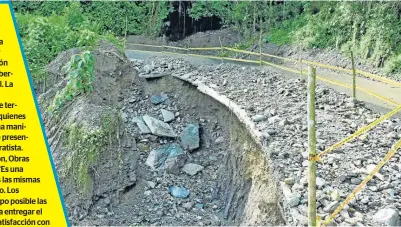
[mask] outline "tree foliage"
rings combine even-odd
[[[270,0],[258,1],[211,1],[201,0],[186,3],[186,14],[195,21],[214,16],[220,18],[224,26],[232,28],[242,33],[246,38],[250,39],[258,35],[260,30],[267,34],[265,41],[281,44],[291,43],[307,48],[336,48],[348,53],[351,48],[357,56],[367,60],[379,67],[385,67],[388,73],[400,71],[401,53],[401,4],[397,2],[351,1],[342,2],[328,1],[274,1]],[[17,2],[13,3],[15,10],[20,13],[51,17],[55,17],[54,13],[67,12],[67,26],[76,28],[81,24],[90,23],[92,27],[90,31],[96,30],[96,33],[110,32],[118,36],[123,36],[127,34],[155,36],[161,35],[164,21],[169,19],[169,15],[174,11],[173,2],[167,1],[115,1],[107,2],[103,1],[73,2],[56,1],[54,2]],[[20,24],[24,33],[32,18],[28,18]],[[47,27],[43,33],[50,33]],[[62,24],[62,22],[53,22]]]
[[[101,33],[99,27],[94,23],[87,19],[77,4],[80,3],[75,3],[63,9],[61,15],[43,16],[27,13],[16,13],[16,17],[19,27],[20,34],[23,42],[34,84],[42,83],[46,81],[47,75],[45,68],[57,55],[66,50],[77,47],[89,49],[95,46],[99,40],[104,39],[111,41],[121,47],[121,40],[109,33]]]

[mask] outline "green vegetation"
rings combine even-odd
[[[43,79],[43,66],[56,56],[59,52],[74,46],[87,46],[93,41],[104,38],[120,40],[114,37],[122,37],[126,35],[145,35],[153,37],[161,35],[163,23],[173,11],[179,11],[181,17],[185,14],[194,21],[207,17],[215,16],[220,18],[224,26],[238,30],[244,35],[245,41],[239,46],[244,49],[262,31],[265,37],[263,41],[279,44],[289,44],[298,45],[305,48],[335,48],[348,54],[351,48],[357,57],[364,59],[379,67],[384,67],[388,73],[401,72],[401,5],[397,2],[383,2],[361,1],[348,2],[300,1],[211,1],[201,0],[190,2],[150,1],[133,2],[129,1],[109,2],[100,2],[96,1],[86,2],[17,2],[13,3],[18,16],[18,20],[33,74],[39,80]],[[180,10],[185,3],[185,12]]]
[[[92,84],[95,78],[93,74],[94,70],[94,58],[91,52],[86,51],[81,54],[72,56],[70,61],[64,66],[64,70],[66,71],[68,79],[67,85],[61,91],[58,91],[52,104],[48,110],[50,113],[57,112],[60,108],[64,106],[67,101],[72,101],[74,97],[81,93],[92,92],[93,88]]]
[[[94,169],[94,165],[98,159],[101,153],[107,146],[111,146],[114,142],[111,138],[118,134],[118,126],[121,120],[116,113],[109,113],[102,116],[100,127],[89,129],[87,125],[74,123],[68,126],[67,130],[66,143],[67,148],[71,150],[68,155],[64,160],[63,167],[64,172],[63,173],[64,176],[71,174],[74,178],[78,187],[84,192],[87,192],[91,185],[91,179],[87,170]]]
[[[269,34],[264,41],[267,42],[271,42],[280,45],[293,43],[293,31],[296,31],[301,28],[306,24],[305,16],[302,15],[292,20],[287,20],[282,22],[282,23],[271,28]]]
[[[58,14],[68,9],[76,22],[88,22],[97,28],[96,31],[103,33],[110,32],[117,36],[121,37],[127,34],[137,35],[142,34],[152,36],[159,35],[164,19],[166,19],[169,13],[173,11],[172,2],[163,0],[165,1],[142,2],[120,1],[103,1],[81,2],[68,2],[62,1],[48,2],[44,1],[40,2],[17,2],[13,3],[13,7],[16,12],[24,14],[32,14],[39,16],[49,17]]]
[[[304,48],[335,48],[349,55],[350,49],[354,51],[355,55],[379,67],[384,67],[387,73],[401,72],[401,5],[397,2],[374,2],[370,1],[348,2],[299,2],[289,1],[279,2],[261,1],[255,2],[197,1],[189,11],[189,15],[195,19],[210,16],[217,16],[221,18],[224,24],[242,32],[247,40],[258,35],[260,29],[267,34],[265,41],[281,45],[288,44],[298,45]]]
[[[37,85],[42,83],[46,84],[47,78],[47,74],[45,70],[46,65],[50,63],[57,55],[66,50],[77,47],[88,50],[94,48],[100,40],[105,39],[114,43],[121,47],[123,46],[122,39],[116,37],[112,34],[108,32],[102,33],[96,24],[88,20],[84,15],[78,3],[76,3],[64,8],[61,15],[41,16],[41,15],[26,13],[16,13],[16,17],[18,22],[20,34],[23,42],[34,84]]]

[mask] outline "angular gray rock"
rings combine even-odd
[[[320,187],[323,187],[326,183],[326,182],[323,178],[317,177],[316,180],[316,185]]]
[[[136,123],[141,132],[141,134],[150,134],[151,132],[149,128],[147,126],[144,121],[141,117],[134,117],[133,119],[132,117],[132,122]]]
[[[151,101],[152,103],[157,105],[158,104],[162,103],[168,99],[168,96],[165,94],[159,94],[151,96]]]
[[[266,116],[262,115],[256,115],[252,117],[252,121],[257,122],[264,121],[268,118]]]
[[[196,175],[196,174],[204,169],[204,167],[200,165],[192,163],[188,163],[187,165],[186,163],[182,169],[182,171],[189,175],[193,176]]]
[[[185,152],[176,142],[171,144],[167,144],[162,146],[155,150],[151,151],[147,159],[145,164],[155,170],[164,170],[169,173],[178,174],[181,168],[185,163],[187,157]]]
[[[373,221],[381,223],[386,225],[387,226],[400,226],[401,224],[399,215],[397,210],[389,208],[385,208],[380,210],[373,216]]]
[[[189,124],[183,131],[181,134],[181,144],[184,149],[191,151],[195,149],[199,148],[200,143],[199,130],[199,126],[198,126],[194,124]]]
[[[152,134],[159,136],[161,136],[175,138],[178,136],[169,124],[166,123],[159,120],[148,115],[144,115],[146,116],[143,116],[143,120],[144,120],[146,124],[149,128]]]
[[[173,112],[163,109],[161,109],[162,117],[163,117],[163,121],[167,123],[173,121],[175,118],[175,116]]]

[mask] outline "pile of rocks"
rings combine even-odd
[[[179,138],[180,143],[176,143],[175,141],[170,141],[151,151],[148,156],[145,164],[150,167],[155,171],[165,172],[173,174],[180,174],[181,171],[190,175],[194,176],[204,168],[202,166],[194,163],[186,163],[187,159],[187,152],[191,152],[199,148],[200,142],[199,125],[194,123],[188,124],[186,126],[179,135],[178,135],[173,127],[171,127],[169,123],[173,122],[175,118],[179,116],[179,112],[174,113],[168,110],[162,108],[160,111],[163,121],[151,116],[147,115],[139,117],[132,117],[131,121],[136,124],[142,135],[151,135],[156,136],[155,140],[158,138],[164,139],[165,138],[169,138],[174,140]],[[164,94],[156,94],[151,96],[150,101],[155,105],[159,105],[169,100],[168,95],[163,93]]]
[[[305,225],[307,221],[307,125],[306,84],[304,78],[286,78],[271,69],[224,64],[218,65],[206,65],[197,69],[182,59],[177,59],[164,57],[148,59],[143,68],[148,68],[147,65],[153,65],[153,69],[158,72],[163,72],[168,61],[170,66],[169,74],[176,75],[188,80],[204,84],[230,99],[244,109],[255,124],[256,129],[263,134],[263,141],[273,164],[272,168],[274,173],[281,182],[277,182],[283,191],[285,208],[285,213],[289,215],[289,224],[298,224]],[[361,182],[390,149],[395,142],[401,138],[401,119],[394,118],[385,121],[369,132],[339,148],[323,157],[323,165],[318,165],[317,197],[318,205],[318,215],[324,219],[328,217],[354,188]],[[368,184],[366,188],[353,199],[341,212],[335,219],[333,223],[351,225],[376,225],[380,224],[399,225],[399,210],[401,210],[401,176],[400,155],[398,152]],[[319,152],[353,133],[361,127],[372,122],[381,116],[365,107],[363,103],[355,103],[348,97],[322,85],[318,85],[316,93],[317,101],[317,147]],[[146,75],[151,75],[152,71],[143,71]]]
[[[126,199],[113,209],[114,213],[129,215],[134,224],[171,225],[220,225],[225,221],[218,217],[218,214],[223,207],[220,199],[213,197],[211,191],[216,181],[219,164],[218,160],[222,158],[227,149],[226,145],[222,143],[225,137],[224,131],[215,117],[207,114],[209,110],[199,111],[194,104],[189,101],[183,100],[184,91],[171,91],[159,87],[164,85],[158,84],[162,80],[154,78],[148,78],[139,85],[134,86],[121,93],[122,109],[121,116],[128,132],[135,141],[135,147],[138,151],[139,157],[135,174],[138,183],[134,188],[125,192]],[[132,62],[142,72],[143,66],[140,60]],[[162,68],[155,64],[155,69]],[[157,83],[152,85],[152,81]]]

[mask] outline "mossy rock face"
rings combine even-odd
[[[63,165],[60,171],[64,177],[71,176],[75,179],[78,188],[84,192],[90,190],[92,184],[91,179],[88,173],[88,170],[96,165],[96,162],[103,151],[110,147],[118,146],[118,141],[116,135],[119,135],[120,119],[118,112],[113,109],[106,109],[99,111],[94,107],[89,111],[93,111],[87,115],[88,119],[83,118],[71,120],[65,127],[65,132],[66,132],[64,144],[68,151],[68,153],[62,161]]]

